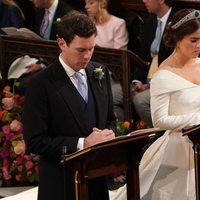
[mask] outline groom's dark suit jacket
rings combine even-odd
[[[139,54],[140,57],[145,61],[150,64],[152,60],[150,48],[155,36],[157,25],[157,16],[153,14],[149,14],[146,19],[144,23],[144,26],[142,32],[142,41],[141,50]],[[132,78],[132,80],[139,80],[144,83],[146,82],[147,76],[149,69],[148,67],[138,66],[134,71]],[[163,61],[172,53],[173,49],[165,46],[165,45],[162,39],[160,45],[160,46],[158,54],[158,64],[159,64]],[[172,9],[168,18],[167,23],[169,23],[175,11],[175,9]]]
[[[56,24],[58,23],[57,20],[59,18],[60,18],[66,14],[73,9],[72,8],[72,7],[65,2],[61,0],[59,0],[58,5],[55,12],[53,19],[51,30],[50,36],[50,40],[55,40],[57,39],[56,35],[57,33],[57,29]],[[41,24],[43,20],[45,12],[45,9],[43,8],[38,8],[37,10],[36,8],[35,21],[35,32],[40,35],[40,30]]]
[[[80,102],[80,95],[58,60],[32,78],[26,91],[24,111],[24,137],[29,151],[40,155],[40,161],[39,168],[40,172],[39,179],[39,200],[63,200],[64,180],[63,168],[60,161],[63,146],[67,146],[68,153],[76,152],[78,140],[81,137],[87,137],[91,132],[91,130],[87,130],[83,111]],[[113,112],[112,96],[108,71],[104,66],[97,63],[90,62],[86,69],[88,83],[94,102],[96,114],[95,117],[96,123],[96,127],[100,129],[109,128],[115,119]],[[108,199],[107,187],[106,187],[104,179],[100,178],[100,179],[92,181],[89,190],[91,197],[90,199],[98,200],[104,200]],[[70,171],[67,171],[66,188],[67,200],[74,200],[73,192],[74,188],[72,184],[72,179]],[[104,77],[100,81],[94,78],[94,69],[101,66],[102,66],[105,73]]]

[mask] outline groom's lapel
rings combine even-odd
[[[96,79],[95,80],[94,73],[95,68],[100,67],[96,63],[90,62],[87,67],[86,70],[87,75],[88,79],[88,83],[90,84],[90,87],[92,91],[96,104],[97,112],[98,124],[100,123],[104,112],[106,108],[105,105],[105,101],[107,101],[107,99],[105,99],[105,86],[102,80],[99,80],[102,82],[98,82],[100,81]]]
[[[55,85],[62,96],[69,110],[71,110],[72,113],[77,121],[77,122],[84,132],[87,132],[85,126],[83,112],[80,112],[81,108],[79,100],[77,97],[77,91],[75,87],[59,62],[58,62],[53,71],[53,78],[55,81]]]

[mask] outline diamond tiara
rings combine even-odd
[[[194,11],[193,11],[184,17],[175,24],[171,26],[172,29],[176,29],[186,22],[191,21],[189,20],[200,18],[200,11],[196,10]]]

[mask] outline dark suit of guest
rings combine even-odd
[[[62,16],[66,14],[70,11],[73,10],[72,7],[65,2],[61,0],[59,0],[58,3],[53,19],[53,20],[50,33],[50,40],[55,40],[57,39],[56,35],[57,33],[56,22],[57,24],[57,19],[62,17]],[[36,19],[35,24],[35,32],[40,35],[40,28],[44,17],[45,11],[45,9],[43,8],[39,8],[36,10],[35,19]]]
[[[150,48],[151,50],[151,45],[154,39],[156,31],[157,25],[157,16],[153,14],[149,14],[146,19],[142,32],[142,41],[141,50],[139,54],[139,55],[142,59],[150,64],[152,60],[151,53]],[[132,79],[134,80],[138,80],[144,83],[146,82],[147,76],[149,69],[150,68],[144,67],[136,67],[138,68],[134,71]],[[173,49],[165,46],[163,42],[163,40],[161,40],[161,41],[158,54],[158,64],[159,64],[163,61],[172,53]],[[169,15],[167,22],[168,23],[170,22],[173,15],[175,11],[172,9]]]
[[[24,21],[24,19],[18,7],[11,5],[7,5],[1,2],[0,5],[0,28],[5,27],[14,27],[18,28],[23,27]]]
[[[35,23],[35,10],[34,5],[32,1],[22,0],[15,0],[15,1],[19,6],[23,12],[25,16],[25,18],[24,27],[25,27],[32,30],[33,31],[35,31],[34,27]]]
[[[39,199],[54,200],[64,200],[63,192],[64,178],[63,168],[60,162],[63,146],[67,146],[68,154],[77,151],[77,145],[79,137],[87,137],[92,131],[92,127],[103,129],[110,126],[112,121],[114,120],[111,89],[108,70],[104,67],[105,75],[100,84],[93,74],[94,69],[102,65],[96,63],[90,62],[87,67],[86,70],[88,85],[88,103],[86,104],[69,78],[60,62],[58,60],[33,78],[26,92],[26,99],[29,103],[28,105],[25,101],[25,113],[24,117],[25,125],[25,140],[31,152],[41,155],[39,167],[40,172],[39,183]],[[104,200],[108,199],[108,194],[107,187],[103,178],[100,178],[90,182],[89,189],[90,199],[95,200]],[[74,200],[74,186],[71,184],[73,179],[71,172],[67,170],[66,181],[67,179],[65,191],[66,189],[67,200]]]
[[[157,27],[157,16],[153,14],[148,14],[147,19],[144,24],[144,28],[142,32],[143,33],[142,38],[142,44],[140,53],[140,57],[150,65],[152,61],[151,50],[151,45],[154,39]],[[150,107],[150,91],[151,90],[147,89],[143,91],[136,94],[133,98],[133,103],[137,113],[141,119],[145,121],[147,123],[148,127],[153,127],[151,116]],[[136,80],[140,81],[144,84],[146,83],[149,70],[149,68],[147,67],[141,66],[137,66],[134,71],[132,78],[132,80]],[[160,45],[158,53],[158,65],[164,60],[172,53],[173,49],[165,46],[163,40],[161,39]],[[175,10],[172,9],[167,20],[166,24],[170,22]]]

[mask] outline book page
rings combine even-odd
[[[30,57],[31,56],[26,55],[21,57],[20,57],[15,60],[11,65],[8,72],[8,79],[15,79],[20,77],[23,73],[27,71],[27,70],[26,66],[33,64],[35,64],[38,60],[38,59]]]
[[[128,134],[128,137],[130,135],[137,134],[150,133],[162,131],[164,131],[158,128],[148,128],[146,129],[142,129],[136,130]]]
[[[43,40],[44,39],[37,34],[29,29],[25,28],[22,28],[18,29],[15,27],[5,27],[0,29],[8,35],[13,36],[17,36],[29,38],[39,39]]]

